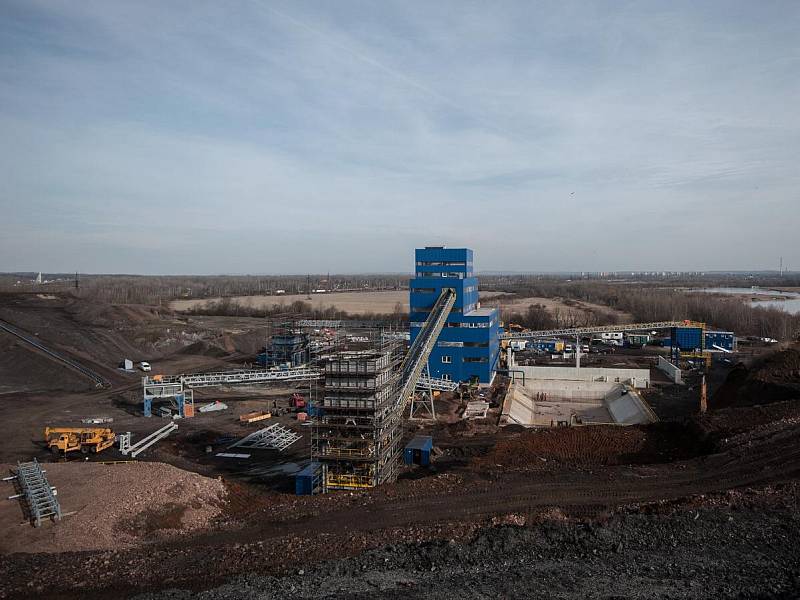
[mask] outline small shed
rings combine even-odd
[[[404,447],[404,461],[406,465],[417,464],[423,466],[430,466],[432,447],[432,436],[416,436]]]

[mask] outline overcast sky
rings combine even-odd
[[[410,271],[414,246],[472,246],[477,270],[776,269],[779,257],[800,270],[800,2],[563,2],[373,2],[233,2],[1,0],[0,17],[0,270],[160,273],[270,273]]]

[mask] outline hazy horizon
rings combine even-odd
[[[0,128],[1,271],[167,274],[403,273],[413,268],[413,248],[429,245],[473,247],[477,272],[576,273],[583,271],[763,271],[800,263],[800,177],[795,162],[800,153],[800,4],[793,2],[503,2],[494,4],[395,2],[70,2],[55,0],[8,0],[0,5]]]
[[[248,273],[244,272],[200,273],[173,273],[153,274],[129,272],[79,272],[78,276],[99,277],[209,277],[304,277],[325,278],[363,276],[367,277],[380,276],[393,276],[414,277],[413,270],[407,271],[339,272],[324,273],[320,272],[288,272],[282,273],[256,272]],[[475,276],[524,276],[531,275],[554,276],[595,276],[601,274],[608,276],[618,276],[651,274],[657,277],[663,273],[667,276],[676,275],[708,276],[723,275],[741,276],[746,275],[777,275],[781,272],[777,269],[771,270],[696,270],[679,271],[669,270],[645,270],[638,271],[622,270],[587,271],[494,271],[475,271]],[[10,271],[0,272],[0,276],[19,276],[26,275],[33,278],[39,273],[45,276],[59,276],[64,281],[73,280],[75,273],[39,271]],[[796,276],[800,271],[784,269],[783,276]]]

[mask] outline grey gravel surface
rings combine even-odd
[[[736,510],[712,508],[658,516],[636,514],[616,517],[603,524],[591,524],[551,522],[531,527],[498,527],[485,530],[469,543],[441,542],[390,546],[347,559],[326,561],[311,567],[300,564],[288,576],[240,576],[219,587],[203,591],[168,590],[136,596],[138,600],[239,599],[257,600],[329,598],[458,599],[522,598],[575,599],[579,598],[690,599],[800,598],[800,516],[794,509],[760,510]]]

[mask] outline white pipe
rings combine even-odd
[[[146,449],[156,442],[165,437],[178,428],[178,425],[174,423],[170,423],[149,435],[133,445],[127,448],[127,452],[124,452],[124,454],[130,453],[131,457],[136,457],[138,454]]]

